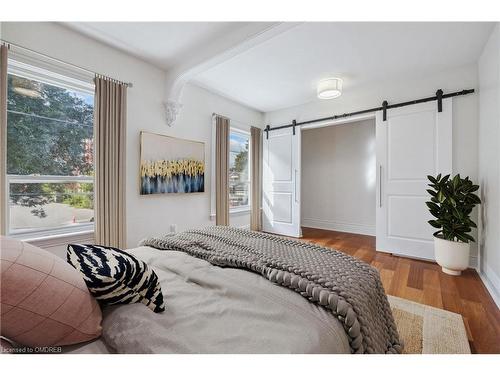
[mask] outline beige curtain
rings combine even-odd
[[[229,225],[229,191],[228,187],[229,173],[229,147],[230,125],[230,119],[217,115],[216,118],[216,143],[215,156],[216,202],[216,225]]]
[[[7,151],[6,153],[7,145],[7,81],[7,69],[8,47],[5,45],[1,45],[0,48],[0,154],[0,231],[0,235],[5,235],[6,233],[7,208],[6,206],[8,197],[6,197],[6,175],[7,171],[6,165]]]
[[[126,247],[125,220],[125,165],[127,86],[123,84],[104,77],[96,76],[95,81],[94,135],[95,139],[95,164],[96,168],[95,183],[95,235],[97,244],[122,248]]]
[[[262,132],[260,128],[251,127],[251,141],[250,139],[251,147],[250,151],[251,159],[251,218],[250,226],[251,230],[260,231],[261,229],[261,204],[262,198],[261,194],[262,184],[261,170],[262,150],[261,136]]]

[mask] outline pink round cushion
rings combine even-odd
[[[1,314],[0,334],[12,341],[29,347],[46,346],[63,346],[88,341],[100,336],[102,315],[99,305],[88,290],[84,281],[78,271],[62,259],[53,254],[29,244],[9,238],[0,236]]]

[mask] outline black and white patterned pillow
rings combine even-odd
[[[67,261],[76,269],[80,271],[89,290],[97,300],[105,305],[142,303],[155,312],[161,312],[165,310],[162,291],[156,274],[146,263],[119,249],[111,247],[81,244],[70,244],[67,248]]]

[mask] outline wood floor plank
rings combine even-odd
[[[392,280],[394,276],[394,271],[386,269],[382,269],[380,272],[380,275],[382,283],[386,292],[391,289]]]
[[[401,297],[418,303],[424,303],[424,292],[423,290],[410,287],[405,287]]]
[[[424,269],[423,274],[423,292],[424,298],[423,302],[424,304],[443,309],[443,303],[441,294],[441,290],[438,271],[432,270]]]
[[[443,306],[444,309],[463,315],[462,310],[461,298],[456,285],[456,281],[454,276],[448,275],[442,272],[439,273],[439,278],[441,289],[441,294]]]
[[[387,253],[377,252],[375,248],[375,237],[309,228],[303,228],[303,240],[341,251],[354,256],[370,264],[379,270],[381,280],[386,293],[417,302],[448,310],[462,315],[471,347],[473,353],[500,353],[500,312],[475,270],[469,269],[459,276],[452,276],[444,274],[436,263],[398,257]]]
[[[462,274],[456,281],[457,288],[462,299],[470,301],[479,302],[481,301],[478,292],[481,286],[480,284],[481,282],[473,277],[472,270],[465,270]]]
[[[412,262],[410,266],[410,274],[409,272],[408,282],[407,286],[413,288],[422,290],[423,288],[423,267],[417,263],[416,262]]]
[[[380,261],[373,260],[371,263],[372,266],[376,268],[379,272],[380,273],[383,269],[383,263],[379,262]]]
[[[396,267],[391,285],[391,287],[388,292],[389,294],[397,296],[404,298],[408,278],[410,270],[410,265],[406,263],[400,261]]]
[[[468,318],[468,322],[472,335],[472,341],[476,350],[480,353],[485,353],[489,354],[494,353],[500,353],[500,345],[498,333],[491,321],[487,319],[487,315],[481,303],[466,300],[462,300],[464,314],[466,314]]]

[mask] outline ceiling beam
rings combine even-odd
[[[199,74],[230,59],[243,53],[254,47],[267,41],[297,26],[302,23],[296,22],[250,22],[244,26],[223,36],[203,46],[189,55],[191,56],[167,72],[166,87],[166,101],[164,102],[167,125],[172,126],[182,106],[181,98],[183,89],[187,82]]]

